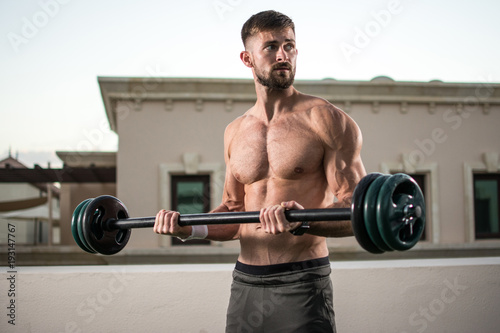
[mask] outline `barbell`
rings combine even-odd
[[[371,173],[362,178],[353,191],[351,208],[336,208],[293,210],[284,211],[289,222],[308,221],[334,221],[351,220],[355,238],[362,248],[371,253],[378,254],[388,251],[404,251],[413,247],[420,239],[425,226],[425,202],[421,190],[413,178],[405,174],[386,175],[379,173]],[[116,254],[124,248],[129,240],[132,228],[149,228],[154,226],[155,217],[130,218],[127,208],[119,199],[107,194],[93,199],[86,199],[78,205],[72,215],[71,228],[74,239],[80,248],[89,253],[98,253],[106,255]],[[252,212],[237,212],[190,214],[180,214],[178,222],[180,226],[259,223],[260,211]]]

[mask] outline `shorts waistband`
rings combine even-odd
[[[285,263],[269,265],[250,265],[242,263],[238,260],[236,263],[235,269],[239,271],[247,274],[256,275],[265,275],[278,274],[293,271],[300,271],[312,268],[316,268],[322,266],[330,265],[329,257],[324,257],[320,258],[297,262]]]

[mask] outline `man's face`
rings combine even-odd
[[[297,50],[295,47],[295,36],[291,28],[279,31],[267,31],[261,32],[249,39],[247,45],[247,50],[250,55],[250,60],[256,80],[262,85],[271,89],[283,90],[288,88],[293,84],[295,75]]]

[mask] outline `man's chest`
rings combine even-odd
[[[230,149],[230,163],[233,174],[242,184],[249,184],[267,178],[275,177],[285,179],[297,179],[306,173],[315,172],[322,164],[324,151],[322,143],[314,133],[306,127],[300,126],[255,126],[241,129],[233,139]]]

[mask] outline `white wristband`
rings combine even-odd
[[[194,225],[196,226],[192,226],[192,232],[190,236],[184,239],[180,238],[179,239],[184,242],[193,239],[204,239],[207,237],[208,233],[208,229],[207,225]]]

